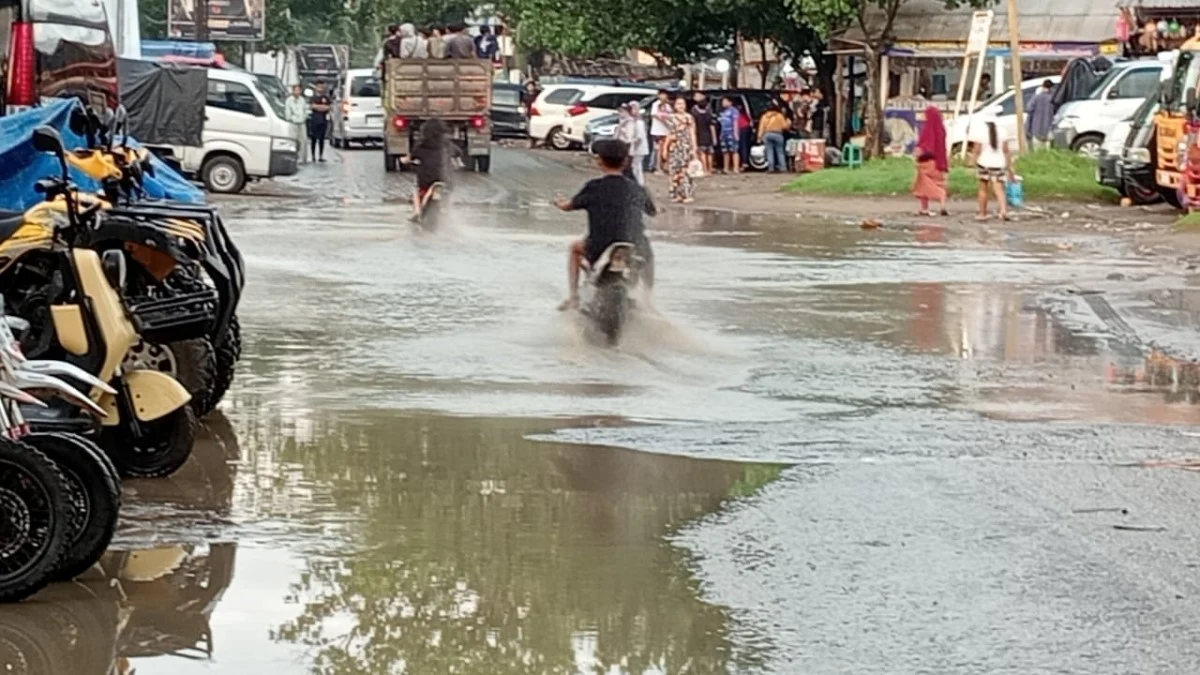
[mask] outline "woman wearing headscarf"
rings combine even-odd
[[[925,120],[920,132],[915,150],[916,166],[916,175],[912,190],[919,203],[918,215],[925,216],[934,215],[930,210],[930,202],[937,201],[940,205],[940,215],[945,216],[949,214],[946,208],[947,192],[947,176],[949,168],[946,130],[940,110],[934,106],[928,106],[925,112]]]
[[[428,44],[424,37],[418,35],[414,25],[410,23],[405,23],[400,26],[400,33],[399,58],[412,59],[421,59],[428,58]]]

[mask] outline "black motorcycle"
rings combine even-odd
[[[626,242],[617,242],[610,245],[592,267],[587,279],[580,311],[588,319],[590,327],[602,336],[608,346],[617,347],[634,305],[631,294],[638,283],[643,259],[637,255],[634,244]]]

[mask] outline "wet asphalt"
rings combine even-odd
[[[651,312],[637,319],[620,351],[586,341],[577,318],[553,311],[563,292],[565,249],[584,222],[548,205],[587,178],[549,152],[499,149],[490,176],[458,175],[449,224],[437,234],[419,234],[406,223],[411,177],[385,174],[377,151],[347,151],[255,196],[220,200],[250,273],[240,314],[247,346],[238,379],[223,409],[207,419],[192,461],[170,480],[128,482],[120,535],[99,571],[19,606],[0,607],[0,670],[9,673],[630,673],[1182,673],[1200,663],[1197,446],[1200,299],[1190,279],[1159,270],[1118,239],[995,231],[967,235],[936,226],[866,231],[847,223],[698,211],[671,211],[653,223],[659,280]]]

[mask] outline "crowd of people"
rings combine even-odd
[[[413,23],[390,24],[375,63],[376,68],[382,68],[387,58],[482,58],[498,62],[504,55],[502,44],[506,38],[503,26],[479,26],[479,35],[472,37],[465,22],[443,26],[429,26],[418,28]]]

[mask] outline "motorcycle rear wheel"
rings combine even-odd
[[[26,443],[0,438],[0,603],[20,601],[34,594],[51,582],[67,545],[66,529],[70,514],[67,509],[65,479],[58,467],[43,454]]]
[[[197,427],[195,414],[190,405],[185,405],[159,419],[140,423],[143,433],[142,439],[136,439],[124,423],[111,427],[106,427],[101,433],[101,446],[123,477],[158,478],[172,475],[186,463],[191,454]]]
[[[72,505],[73,511],[66,536],[67,546],[54,576],[54,581],[69,581],[81,575],[96,563],[112,541],[117,525],[121,499],[121,486],[117,470],[113,463],[95,443],[78,435],[61,433],[41,433],[28,436],[25,440],[57,465],[65,478],[66,498]]]

